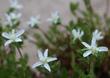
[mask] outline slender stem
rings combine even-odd
[[[40,28],[37,28],[44,34],[47,38],[47,34]]]
[[[90,78],[95,78],[94,69],[94,61],[95,61],[94,57],[93,57],[90,63],[90,68],[89,75],[90,73]]]
[[[20,48],[16,47],[21,57],[23,57],[21,52]]]
[[[93,62],[91,62],[90,67],[90,74],[93,78],[94,73],[94,71],[93,73],[94,69]]]

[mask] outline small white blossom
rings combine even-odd
[[[20,19],[21,15],[21,13],[15,14],[17,13],[12,12],[14,13],[6,14],[5,14],[7,22],[6,20],[6,24],[8,24],[12,26],[13,24],[14,23],[15,23]]]
[[[72,34],[74,38],[74,40],[79,39],[79,41],[84,34],[84,32],[79,29],[73,29],[72,32]]]
[[[10,0],[11,8],[17,9],[21,9],[23,6],[17,3],[19,2],[16,0]]]
[[[95,40],[100,40],[104,38],[102,35],[102,33],[97,30],[96,29],[93,33],[93,38],[97,39]]]
[[[32,68],[35,68],[41,65],[43,65],[50,73],[51,71],[50,67],[48,63],[49,62],[51,62],[57,60],[57,58],[55,57],[48,57],[48,49],[46,49],[44,53],[44,54],[40,51],[38,51],[38,53],[39,61],[32,65]]]
[[[8,39],[5,43],[4,45],[6,46],[13,42],[22,42],[22,40],[20,36],[24,33],[24,30],[23,29],[18,31],[19,32],[15,32],[14,28],[12,31],[8,33],[9,32],[3,32],[2,35],[4,38]]]
[[[33,27],[37,25],[37,27],[40,23],[40,16],[36,16],[35,18],[33,15],[27,23],[30,27]]]
[[[52,13],[50,18],[47,19],[47,21],[52,22],[50,23],[56,24],[60,23],[60,19],[59,12],[57,11],[53,13]]]
[[[21,13],[15,14],[17,13],[12,12],[14,13],[6,14],[5,15],[7,20],[12,20],[19,19],[21,17]]]
[[[103,52],[108,51],[108,48],[104,46],[98,47],[97,48],[96,39],[94,38],[92,38],[91,45],[87,44],[86,42],[82,42],[82,44],[88,49],[86,50],[88,51],[84,52],[83,57],[86,57],[92,54],[95,55],[99,52]]]

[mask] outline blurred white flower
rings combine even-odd
[[[96,29],[93,33],[93,38],[97,39],[95,40],[100,40],[104,38],[102,35],[103,34]]]
[[[88,49],[86,50],[88,51],[84,52],[83,57],[86,57],[92,54],[95,55],[99,52],[109,51],[108,50],[108,48],[104,46],[98,47],[97,48],[96,39],[94,38],[92,38],[91,45],[87,44],[86,42],[82,42],[82,44]]]
[[[33,15],[27,23],[30,27],[34,27],[39,25],[40,23],[40,16],[36,16],[35,18]]]
[[[59,12],[57,11],[53,13],[52,13],[50,18],[47,19],[47,21],[52,22],[50,23],[56,24],[60,23],[60,19]]]
[[[11,8],[17,9],[21,9],[23,6],[19,4],[18,5],[18,0],[10,0]]]
[[[74,38],[74,40],[79,39],[79,41],[84,34],[84,32],[79,29],[73,29],[72,32],[72,34]]]
[[[13,12],[9,14],[5,14],[7,20],[15,20],[20,18],[21,17],[21,13],[16,14],[16,13]]]
[[[22,40],[20,36],[24,33],[24,30],[23,29],[18,31],[19,32],[15,32],[14,28],[12,31],[8,33],[9,32],[3,32],[2,35],[4,38],[8,39],[5,43],[4,45],[6,46],[13,42],[22,42]]]
[[[6,24],[8,24],[12,26],[12,24],[17,22],[20,18],[21,17],[21,13],[16,14],[16,13],[13,12],[9,14],[5,14],[7,22],[6,20]]]
[[[38,51],[38,53],[39,61],[32,65],[32,68],[35,68],[41,65],[43,65],[50,73],[51,71],[50,67],[48,63],[49,62],[51,62],[57,60],[57,58],[55,57],[48,57],[48,49],[46,49],[44,53],[44,54],[40,51]]]

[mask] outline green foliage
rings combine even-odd
[[[110,73],[109,75],[110,69],[110,62],[109,64],[110,58],[110,54],[109,52],[104,54],[105,53],[95,54],[85,58],[83,56],[83,52],[86,50],[81,43],[82,41],[86,42],[90,44],[91,42],[92,36],[92,32],[96,29],[100,30],[101,32],[102,30],[105,35],[105,38],[97,43],[98,44],[106,46],[109,48],[110,48],[110,34],[109,36],[110,28],[110,18],[108,17],[104,17],[104,23],[106,24],[102,24],[102,20],[100,20],[101,17],[97,14],[94,11],[92,6],[91,5],[91,0],[83,0],[84,4],[85,4],[86,10],[80,10],[79,4],[77,3],[71,2],[70,5],[70,10],[76,20],[76,21],[71,20],[67,25],[63,25],[61,20],[59,17],[57,24],[52,23],[52,24],[47,31],[44,32],[40,27],[36,26],[35,28],[40,32],[35,33],[34,35],[36,39],[36,44],[37,48],[43,49],[43,50],[47,48],[49,49],[49,55],[52,55],[57,57],[59,59],[54,63],[50,63],[50,66],[52,71],[50,72],[49,72],[45,69],[42,68],[42,66],[38,68],[35,68],[39,71],[39,75],[41,75],[37,77],[35,72],[28,66],[28,55],[22,55],[22,52],[19,50],[22,48],[23,42],[18,43],[14,42],[9,45],[8,47],[4,46],[5,40],[2,36],[2,32],[9,32],[13,29],[17,29],[20,24],[20,20],[18,19],[11,20],[12,24],[12,26],[9,24],[5,25],[0,24],[0,78],[110,78]],[[74,37],[72,31],[74,29],[80,29],[85,32],[84,33],[83,37],[80,38],[82,39],[78,39],[74,40]],[[16,12],[16,9],[12,8],[10,8],[7,12],[7,14],[9,14],[13,12]],[[20,56],[21,57],[17,59],[16,54],[16,52],[19,52]],[[26,37],[23,39],[27,39],[28,38],[25,33],[25,35],[22,36]],[[81,16],[78,15],[78,11],[81,15]],[[16,22],[16,23],[13,22],[17,21]],[[105,73],[106,75],[106,76],[104,75]]]
[[[60,67],[54,67],[54,68],[51,74],[46,74],[45,75],[46,71],[41,71],[45,76],[45,78],[57,78],[55,77],[62,78],[101,78],[103,72],[99,70],[104,69],[104,67],[102,67],[102,65],[104,61],[104,59],[108,59],[110,55],[101,53],[96,57],[96,56],[92,56],[85,58],[82,56],[84,51],[83,52],[83,47],[81,43],[81,41],[83,41],[90,43],[91,43],[92,33],[95,29],[97,29],[105,32],[103,33],[108,36],[107,39],[109,36],[108,34],[110,29],[109,24],[109,18],[105,18],[108,19],[104,22],[108,25],[107,26],[103,26],[108,29],[107,30],[107,31],[104,29],[103,28],[102,22],[99,15],[95,13],[91,5],[91,0],[83,0],[86,7],[86,10],[84,11],[79,9],[79,4],[77,3],[70,3],[70,9],[74,17],[77,18],[76,22],[71,20],[67,25],[62,25],[62,24],[54,26],[55,25],[50,26],[48,30],[49,31],[38,33],[35,34],[37,41],[36,43],[37,47],[44,49],[47,48],[49,49],[49,54],[53,55],[54,53],[57,56],[59,61]],[[80,40],[73,41],[72,30],[79,28],[84,31],[84,35],[81,40],[80,42]],[[101,42],[100,40],[101,45],[103,45],[107,46],[107,44],[105,42],[106,36]],[[76,11],[80,12],[80,13],[82,17],[79,17]],[[110,71],[109,67],[106,72],[109,76],[108,72]],[[99,71],[97,75],[97,67],[100,72]],[[94,64],[91,66],[92,62]],[[56,70],[56,71],[54,70],[55,68]]]
[[[21,58],[18,60],[16,59],[15,52],[5,53],[4,51],[0,51],[0,78],[32,78],[31,70],[30,69],[27,65],[27,56],[25,56]]]

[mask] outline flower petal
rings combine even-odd
[[[50,73],[51,71],[49,64],[45,63],[47,64],[44,64],[44,66]]]
[[[97,40],[99,40],[103,39],[103,38],[102,34],[101,36],[102,32],[100,32],[96,29],[93,33],[93,37]]]
[[[17,32],[16,33],[16,37],[18,37],[22,35],[25,31],[23,29]]]
[[[44,53],[44,57],[47,57],[48,55],[48,49],[46,49]]]
[[[84,32],[82,30],[80,34],[82,37],[84,34]]]
[[[38,55],[39,59],[43,59],[44,58],[43,54],[39,49],[38,51]]]
[[[57,58],[55,57],[48,57],[47,60],[47,62],[49,62],[57,60]]]
[[[96,42],[96,38],[94,37],[92,37],[91,44],[91,46],[97,46]]]
[[[6,46],[13,42],[12,40],[7,40],[4,45]]]
[[[31,66],[33,67],[31,68],[35,68],[43,64],[42,62],[37,62]]]
[[[3,31],[2,36],[8,39],[10,38],[9,34],[5,32],[4,33]]]
[[[74,28],[72,31],[73,36],[77,36],[77,32]]]
[[[101,46],[103,47],[98,47],[98,50],[99,52],[108,51],[108,49],[109,48],[105,47]]]
[[[16,37],[15,42],[22,42],[22,39],[18,38],[17,39]]]
[[[83,54],[83,57],[87,57],[88,56],[93,52],[89,50],[87,51]]]
[[[86,48],[90,48],[90,44],[89,46],[86,42],[82,42],[82,43]]]

